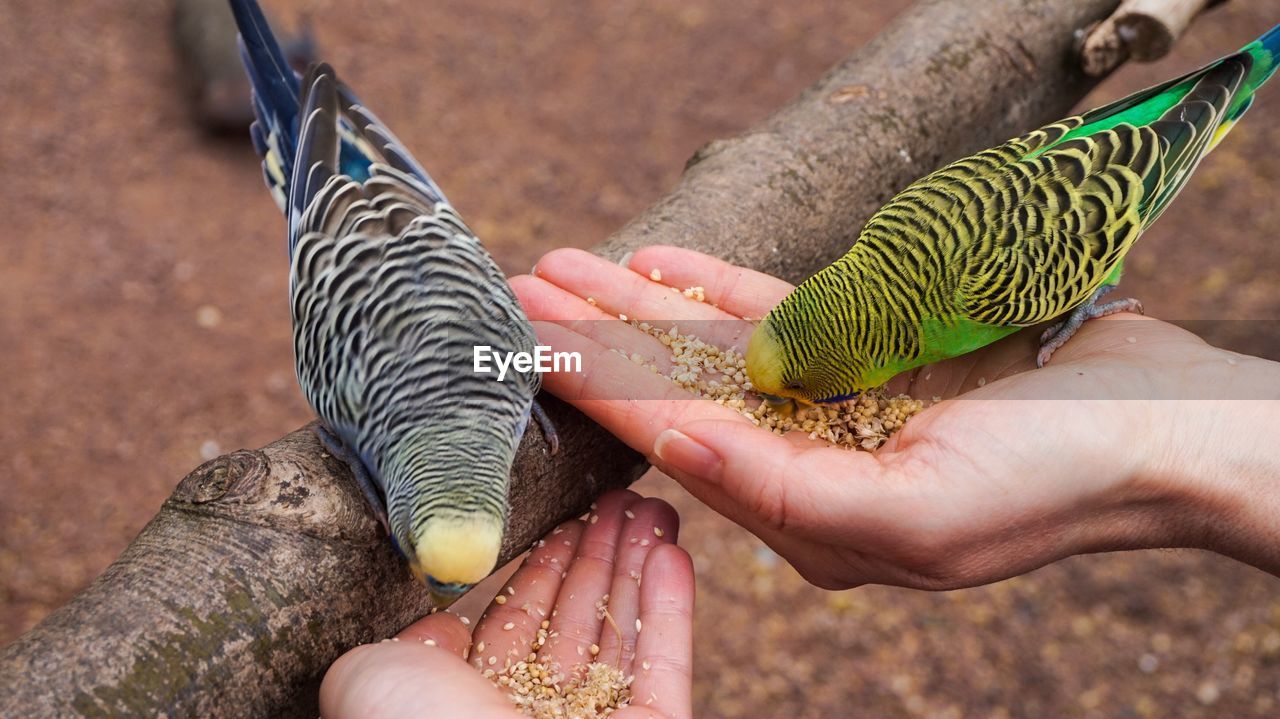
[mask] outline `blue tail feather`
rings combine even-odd
[[[264,150],[274,150],[279,156],[283,176],[281,184],[287,185],[292,171],[299,124],[300,85],[297,75],[287,61],[284,53],[256,0],[229,0],[240,34],[241,54],[254,94],[255,113],[261,126],[254,131],[254,144],[261,154],[265,154]],[[287,187],[279,187],[280,191],[287,196]]]
[[[1270,78],[1280,67],[1280,25],[1277,25],[1240,51],[1252,57],[1254,65],[1246,81],[1248,88],[1253,92]]]
[[[339,81],[330,67],[312,64],[307,88],[288,62],[257,0],[229,0],[239,30],[242,60],[251,83],[256,121],[250,131],[253,144],[262,160],[267,185],[287,219],[291,239],[294,235],[295,225],[318,185],[309,192],[307,186],[314,163],[324,161],[325,170],[344,175],[360,183],[369,180],[375,163],[382,163],[417,178],[422,186],[417,188],[429,202],[448,202],[433,180],[378,118],[358,101],[353,92]],[[314,84],[318,75],[327,76],[321,83],[325,87],[326,123],[311,123],[308,119],[317,106]],[[313,149],[323,150],[323,156],[312,157]],[[327,133],[317,143],[316,133]]]
[[[1280,58],[1280,24],[1278,24],[1260,37],[1257,41],[1261,47],[1270,53],[1273,58]]]

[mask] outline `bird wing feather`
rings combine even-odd
[[[1005,144],[1006,152],[1020,157],[986,177],[989,192],[978,196],[976,232],[958,290],[965,317],[986,324],[1027,326],[1052,319],[1086,301],[1098,287],[1116,274],[1128,250],[1144,230],[1159,217],[1208,151],[1249,68],[1247,61],[1228,59],[1149,92],[1149,101],[1162,111],[1154,115],[1132,100],[1053,124]],[[1119,113],[1147,120],[1141,123],[1112,122]]]
[[[534,335],[500,269],[433,182],[371,114],[357,106],[326,65],[313,67],[304,82],[303,119],[290,195],[292,260],[291,291],[297,372],[303,390],[319,414],[359,452],[376,477],[381,445],[395,440],[397,428],[429,426],[470,406],[493,413],[525,413],[537,386],[537,376],[524,372],[501,383],[474,373],[471,366],[474,345],[485,344],[509,351],[533,351]],[[360,148],[370,159],[359,180],[342,171],[349,164],[342,154],[350,147]]]

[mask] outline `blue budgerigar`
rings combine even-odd
[[[509,372],[503,381],[474,371],[474,347],[487,346],[498,352],[535,352],[535,336],[503,274],[433,181],[392,134],[324,64],[313,65],[301,80],[289,67],[255,0],[232,0],[257,116],[252,132],[268,186],[287,218],[291,300],[297,376],[306,396],[322,420],[327,447],[345,459],[416,576],[426,582],[440,603],[447,603],[490,572],[496,563],[507,519],[509,475],[516,449],[532,411],[543,419],[533,398],[540,384],[536,372]],[[544,422],[553,449],[555,436]]]

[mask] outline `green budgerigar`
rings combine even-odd
[[[1088,319],[1142,308],[1136,300],[1099,301],[1119,281],[1125,256],[1143,231],[1159,217],[1196,168],[1250,106],[1256,91],[1280,65],[1280,25],[1243,49],[1195,71],[1084,114],[1071,117],[953,163],[909,185],[869,220],[849,252],[804,282],[769,313],[751,336],[746,369],[755,389],[780,400],[835,402],[882,384],[903,371],[973,351],[1029,325],[1060,319],[1042,338],[1041,365]]]

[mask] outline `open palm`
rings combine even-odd
[[[1091,321],[1042,369],[1034,370],[1039,332],[1032,328],[977,352],[897,377],[888,388],[922,398],[941,397],[875,453],[850,452],[796,433],[783,437],[764,432],[731,409],[692,396],[626,356],[636,354],[661,364],[669,353],[649,334],[618,320],[618,314],[658,326],[677,325],[720,347],[744,348],[752,327],[744,318],[760,318],[792,289],[789,283],[694,252],[666,246],[638,251],[623,267],[578,250],[555,250],[540,261],[532,274],[511,281],[545,345],[582,354],[583,372],[546,374],[543,384],[648,457],[698,498],[763,539],[815,584],[836,589],[871,582],[939,589],[972,585],[1009,577],[1074,553],[1155,546],[1217,546],[1203,509],[1214,502],[1188,507],[1187,498],[1214,494],[1213,471],[1195,449],[1231,441],[1232,424],[1187,424],[1188,409],[1205,396],[1257,397],[1259,376],[1266,378],[1268,396],[1280,395],[1275,364],[1219,350],[1172,324],[1128,314]],[[694,301],[678,290],[702,286],[706,302]],[[1271,411],[1245,402],[1236,414]]]
[[[630,705],[610,715],[619,719],[684,719],[691,716],[693,573],[690,557],[675,545],[679,519],[667,503],[620,490],[601,497],[586,520],[567,521],[538,543],[471,631],[455,614],[433,614],[403,629],[394,640],[361,646],[345,654],[329,669],[321,688],[321,714],[331,719],[379,717],[390,719],[428,716],[514,719],[519,716],[508,697],[512,690],[499,691],[485,675],[502,674],[534,653],[540,665],[570,675],[576,667],[595,661],[611,666],[632,679]]]

